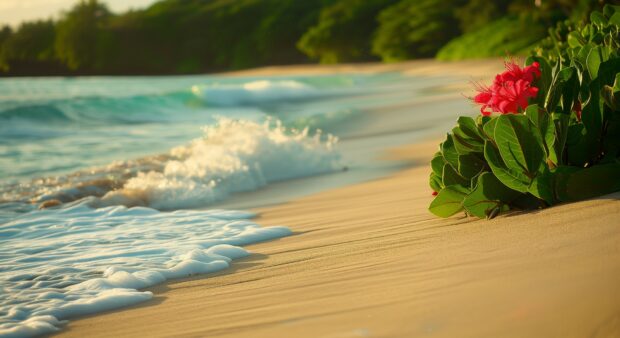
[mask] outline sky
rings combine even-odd
[[[78,0],[0,0],[0,26],[7,24],[13,26],[17,26],[20,22],[36,19],[57,18],[60,11],[70,9]],[[157,0],[103,0],[113,12],[122,12],[130,8],[144,8]]]

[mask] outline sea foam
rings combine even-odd
[[[36,206],[49,201],[68,203],[90,196],[98,198],[91,201],[91,205],[96,207],[116,205],[135,206],[146,206],[162,210],[203,207],[225,199],[232,193],[255,190],[273,182],[338,171],[343,167],[340,154],[336,148],[338,138],[318,132],[310,134],[307,128],[299,130],[284,127],[278,120],[256,121],[218,117],[214,124],[204,127],[204,136],[159,155],[124,161],[117,161],[104,167],[93,168],[62,176],[36,179],[26,183],[0,184],[0,201]]]
[[[118,308],[147,300],[153,296],[151,292],[138,290],[175,278],[218,271],[229,267],[231,260],[249,255],[247,251],[239,246],[289,235],[291,231],[285,227],[261,227],[247,219],[254,215],[246,212],[217,210],[183,210],[164,212],[142,207],[127,208],[120,206],[92,209],[83,202],[69,208],[35,211],[23,215],[1,226],[0,245],[0,337],[23,337],[55,332],[69,318]]]
[[[323,137],[320,132],[313,135],[308,135],[308,129],[300,130],[288,130],[277,121],[268,121],[261,123],[251,121],[220,118],[216,124],[204,128],[205,137],[194,140],[191,144],[173,149],[158,168],[148,171],[141,171],[125,183],[122,188],[108,193],[101,199],[104,204],[144,205],[163,210],[204,206],[224,199],[231,193],[255,190],[269,183],[296,178],[332,172],[341,168],[339,153],[334,148],[338,139],[330,135]]]

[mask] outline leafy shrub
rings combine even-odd
[[[535,87],[537,94],[528,101],[517,103],[514,111],[495,116],[480,116],[475,120],[469,117],[460,117],[456,126],[441,145],[431,162],[430,186],[438,194],[429,207],[430,211],[439,217],[447,217],[464,210],[468,214],[482,218],[491,218],[503,211],[514,209],[534,209],[593,197],[620,190],[620,7],[607,5],[602,12],[592,12],[591,23],[566,32],[566,43],[555,43],[552,48],[540,49],[526,60],[527,69],[540,69],[540,75],[532,77],[532,83],[519,83],[527,89]],[[494,95],[500,95],[502,90],[512,88],[510,93],[520,96],[518,89],[519,81],[510,76],[518,71],[510,67],[508,72],[499,75],[492,87],[482,89],[475,101],[489,103],[483,109],[491,108],[495,113],[505,106]]]

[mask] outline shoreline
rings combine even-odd
[[[135,306],[71,320],[55,337],[153,336],[240,337],[477,337],[601,337],[620,336],[620,299],[614,298],[620,291],[620,193],[588,201],[562,205],[541,211],[503,215],[490,221],[461,217],[438,219],[426,210],[432,198],[428,184],[429,162],[437,146],[439,135],[430,133],[413,144],[398,147],[383,154],[382,158],[406,163],[410,166],[383,177],[324,190],[283,202],[269,203],[254,209],[258,216],[254,221],[264,226],[287,225],[295,234],[278,240],[246,246],[253,253],[250,257],[234,261],[231,268],[223,272],[170,281],[149,289],[155,294],[152,300]],[[452,81],[446,88],[451,93],[471,89],[465,79],[488,81],[501,66],[497,59],[449,63],[426,60],[395,64],[317,66],[311,65],[260,68],[228,74],[247,76],[397,71],[412,76],[448,76],[464,80],[460,85]],[[392,123],[406,109],[436,109],[438,113],[459,115],[449,104],[462,96],[456,94],[442,94],[433,98],[417,98],[403,107],[375,110],[372,114],[388,131],[403,125]],[[261,200],[266,194],[257,193],[253,198]],[[299,182],[288,182],[290,190]]]
[[[150,289],[154,294],[153,300],[134,307],[74,320],[56,337],[151,336],[270,337],[394,337],[422,336],[445,337],[610,337],[620,335],[620,299],[613,296],[620,294],[620,193],[529,213],[512,213],[490,221],[459,217],[439,220],[426,210],[431,199],[425,163],[432,155],[437,143],[427,142],[397,149],[390,155],[411,160],[415,166],[384,178],[319,193],[273,207],[259,208],[256,222],[262,225],[287,225],[295,232],[292,236],[246,247],[255,254],[235,262],[231,270],[167,283]]]

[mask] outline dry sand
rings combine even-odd
[[[502,61],[496,58],[487,59],[467,60],[455,62],[426,59],[394,63],[379,63],[375,62],[367,63],[342,64],[328,65],[317,65],[313,64],[307,65],[273,66],[256,68],[224,73],[229,76],[271,76],[297,74],[309,75],[314,74],[318,75],[346,73],[351,73],[368,74],[386,72],[401,72],[410,75],[422,75],[455,74],[478,77],[496,73],[502,66]]]
[[[156,295],[153,300],[136,307],[71,321],[58,337],[152,337],[167,336],[200,337],[554,337],[620,337],[620,194],[529,213],[513,213],[489,221],[460,217],[440,220],[429,213],[427,207],[431,200],[427,164],[436,147],[436,141],[396,149],[389,156],[411,160],[414,166],[390,177],[324,192],[281,205],[256,210],[261,216],[256,220],[263,225],[286,225],[296,232],[293,236],[247,247],[256,254],[236,262],[231,270],[211,276],[172,282],[152,289]],[[427,69],[441,67],[429,62]]]

